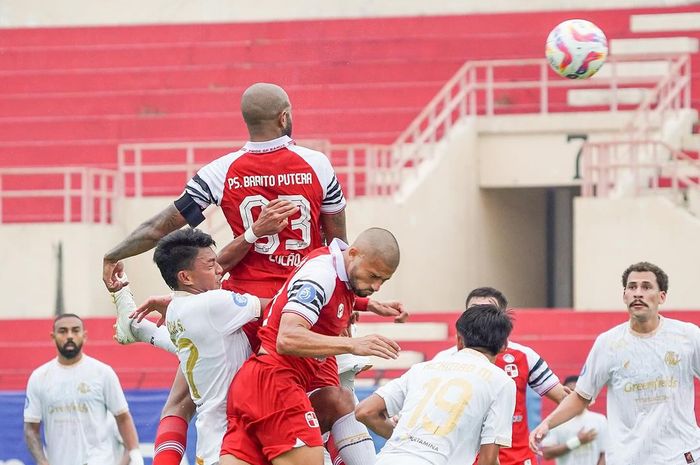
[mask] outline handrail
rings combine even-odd
[[[119,194],[118,177],[117,171],[99,168],[83,167],[13,167],[9,168],[0,168],[0,224],[25,220],[29,217],[38,222],[59,221],[67,223],[79,222],[86,223],[111,223],[114,210],[114,203]],[[61,200],[63,211],[56,215],[53,211],[47,211],[38,204],[39,212],[24,212],[24,217],[9,217],[4,204],[6,200],[29,198]],[[30,176],[49,177],[54,181],[54,186],[50,187],[36,183],[27,186],[24,181]],[[22,179],[22,183],[15,183],[13,187],[9,185],[13,177]],[[78,200],[79,207],[74,207],[74,200]],[[56,183],[61,187],[55,187]]]

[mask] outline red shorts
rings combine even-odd
[[[336,359],[334,356],[329,356],[324,362],[320,364],[320,367],[316,374],[316,376],[310,383],[307,390],[310,392],[317,389],[330,386],[340,386],[338,371],[338,367]]]
[[[315,447],[323,445],[319,424],[304,388],[300,383],[296,374],[292,369],[278,366],[270,356],[252,356],[246,361],[236,375],[229,390],[227,402],[228,428],[223,440],[221,455],[229,454],[251,464],[268,464],[272,459],[301,445]]]

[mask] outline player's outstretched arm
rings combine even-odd
[[[571,390],[560,383],[557,384],[545,394],[545,397],[559,404],[563,399],[567,397]]]
[[[375,356],[386,359],[396,359],[401,348],[393,341],[383,336],[377,335],[371,335],[358,338],[353,338],[334,336],[326,336],[310,331],[310,322],[298,314],[291,312],[284,312],[281,317],[276,348],[279,354],[306,357],[329,356],[350,353],[356,355]]]
[[[40,433],[40,423],[26,422],[24,424],[24,436],[27,447],[30,453],[38,465],[50,465],[44,453],[42,441]]]
[[[246,233],[238,236],[221,250],[217,258],[218,263],[222,266],[224,273],[229,271],[237,265],[247,254],[257,239],[266,236],[277,234],[287,227],[289,223],[289,217],[298,212],[299,208],[294,204],[286,200],[275,199],[262,208],[260,215]]]
[[[385,401],[382,397],[376,394],[372,394],[357,405],[355,411],[355,415],[357,420],[364,424],[370,429],[379,435],[386,439],[390,438],[393,432],[395,424],[391,419],[388,414]]]
[[[405,309],[402,303],[397,301],[378,302],[370,298],[367,305],[367,310],[378,315],[388,317],[393,317],[396,323],[403,323],[407,321],[409,317],[409,313]]]
[[[103,281],[110,292],[116,292],[125,285],[117,279],[123,273],[123,265],[120,260],[140,254],[153,248],[162,237],[180,228],[186,224],[186,220],[175,206],[171,204],[162,211],[137,227],[129,236],[104,255],[103,262]]]
[[[529,440],[529,444],[532,451],[542,456],[541,446],[541,442],[548,433],[550,429],[559,425],[582,413],[586,407],[590,404],[590,400],[584,398],[574,391],[566,397],[548,417],[530,433]]]

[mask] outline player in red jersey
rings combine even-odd
[[[351,309],[357,296],[366,297],[379,290],[382,284],[392,276],[399,262],[399,248],[394,236],[384,229],[372,228],[361,233],[351,247],[336,238],[329,246],[314,251],[289,278],[269,306],[259,336],[262,343],[258,353],[246,361],[231,385],[228,397],[229,428],[224,439],[220,465],[264,464],[321,465],[323,460],[321,429],[306,392],[314,387],[316,375],[330,357],[341,353],[396,358],[400,347],[394,342],[381,336],[369,336],[361,338],[339,337],[349,325]]]
[[[501,465],[534,465],[538,463],[535,454],[529,449],[529,434],[527,417],[526,390],[529,385],[538,395],[547,397],[558,404],[568,394],[566,389],[544,361],[535,351],[528,347],[509,340],[506,350],[497,354],[495,364],[506,372],[516,383],[516,404],[513,418],[512,443],[511,448],[501,448],[499,452],[499,461]],[[466,301],[467,310],[474,305],[487,304],[495,305],[505,311],[508,306],[507,298],[498,290],[490,287],[481,287],[471,291]],[[456,353],[456,347],[452,347],[437,354],[434,359],[439,359]]]
[[[222,287],[229,290],[241,290],[265,298],[271,298],[284,282],[287,276],[311,250],[336,237],[345,240],[345,200],[340,186],[326,155],[295,145],[290,137],[292,129],[291,105],[284,90],[272,84],[257,83],[243,93],[241,108],[251,139],[241,150],[222,157],[203,167],[188,183],[181,197],[161,212],[140,226],[104,257],[103,279],[112,293],[125,285],[117,279],[123,270],[122,259],[142,253],[154,247],[157,241],[168,233],[185,225],[196,226],[204,219],[203,210],[213,204],[221,207],[234,235],[234,241],[223,250],[219,258],[221,266],[231,274]],[[164,443],[177,443],[163,450],[168,453],[183,450],[187,424],[194,411],[184,378],[179,370],[161,420]],[[346,404],[331,415],[335,417],[354,410],[352,394],[336,394]],[[319,403],[334,404],[332,400],[324,399],[323,395],[332,397],[333,393],[328,390],[314,394]],[[249,325],[247,332],[254,347],[257,327]],[[175,455],[162,465],[180,462]],[[326,378],[331,379],[338,374],[327,373]],[[156,438],[156,448],[161,444]],[[367,430],[356,422],[357,427]],[[156,465],[160,457],[156,454]]]

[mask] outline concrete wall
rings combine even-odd
[[[666,198],[654,196],[636,199],[619,199],[613,200],[582,198],[575,199],[575,225],[574,258],[575,308],[597,310],[619,308],[623,309],[621,274],[630,264],[640,261],[649,261],[658,265],[669,275],[669,291],[665,309],[684,309],[700,307],[700,297],[697,291],[700,280],[700,249],[696,246],[700,231],[700,220],[684,209],[675,205]]]
[[[423,0],[357,0],[353,1],[331,0],[297,0],[292,2],[281,0],[262,0],[255,2],[224,0],[150,0],[146,2],[139,0],[122,0],[115,2],[88,0],[64,0],[58,1],[36,0],[1,0],[0,5],[0,27],[17,27],[183,23],[235,22],[306,19],[376,17],[458,14],[503,11],[507,12],[549,10],[631,8],[693,4],[693,0],[617,0],[613,2],[602,0],[496,0],[489,2],[454,0],[442,0],[438,2],[427,2]]]

